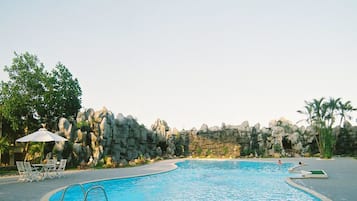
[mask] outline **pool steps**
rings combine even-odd
[[[63,201],[65,197],[65,195],[68,189],[72,188],[73,187],[78,186],[80,187],[84,197],[84,201],[87,201],[88,196],[91,191],[98,189],[100,189],[103,193],[106,200],[107,201],[108,201],[108,197],[106,192],[104,188],[104,187],[97,185],[99,186],[94,186],[90,188],[86,191],[85,191],[84,187],[80,184],[74,184],[67,186],[63,192],[61,197],[60,201]]]

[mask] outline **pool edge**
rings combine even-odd
[[[332,201],[331,199],[322,194],[317,192],[302,185],[295,183],[292,178],[287,178],[285,181],[287,184],[300,190],[308,193],[318,198],[323,201]]]
[[[168,165],[170,166],[166,169],[154,172],[148,173],[136,174],[125,176],[109,178],[105,178],[101,179],[87,181],[79,183],[80,184],[94,182],[106,180],[119,179],[125,178],[138,177],[152,175],[159,174],[172,171],[178,168],[179,167],[175,164],[186,160],[196,160],[198,159],[190,158],[185,158],[181,159],[169,160],[169,161]],[[323,201],[332,201],[332,200],[324,195],[317,192],[302,185],[295,183],[292,178],[288,177],[285,181],[287,184],[300,190],[308,193],[318,198]],[[40,200],[41,201],[49,201],[50,197],[56,192],[66,188],[68,185],[61,187],[53,190],[45,194]],[[222,159],[225,160],[233,160],[231,159]],[[211,160],[218,160],[216,159],[208,159]],[[268,162],[272,162],[270,161],[265,161]],[[261,162],[263,161],[258,161]]]

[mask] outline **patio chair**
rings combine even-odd
[[[56,170],[57,177],[62,177],[65,170],[67,159],[61,159],[60,162],[59,166]]]
[[[38,168],[33,168],[30,163],[31,162],[24,162],[25,171],[26,179],[26,180],[31,182],[35,180],[37,181],[42,180],[42,176],[40,172],[36,169]]]
[[[56,166],[57,160],[55,159],[48,159],[45,167],[46,168],[45,172],[49,175],[46,175],[50,178],[53,178],[57,176],[57,170]]]
[[[16,161],[16,164],[19,175],[19,179],[17,180],[22,181],[27,181],[27,180],[26,176],[27,178],[26,171],[24,166],[24,162],[22,161]]]

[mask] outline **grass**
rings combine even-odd
[[[17,170],[1,170],[0,172],[0,176],[10,176],[17,175],[18,171],[17,173]]]
[[[323,174],[325,173],[321,170],[314,170],[310,171],[312,174]]]

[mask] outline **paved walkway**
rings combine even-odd
[[[18,176],[6,177],[0,177],[0,200],[5,201],[15,201],[22,200],[33,201],[46,200],[53,190],[72,184],[82,183],[94,180],[109,179],[113,178],[137,176],[167,171],[175,169],[174,163],[181,160],[177,160],[169,160],[161,161],[148,165],[129,168],[105,169],[73,171],[66,171],[64,177],[56,179],[50,179],[38,182],[27,183],[19,182],[17,180]],[[318,169],[324,169],[330,177],[327,179],[299,179],[294,181],[299,184],[314,190],[324,195],[333,200],[339,201],[350,200],[356,200],[357,196],[357,160],[350,158],[336,158],[332,160],[319,160],[315,158],[290,158],[288,159],[282,159],[282,162],[290,162],[297,163],[300,161],[309,165],[304,167],[305,170]],[[276,159],[256,159],[259,161],[272,161],[276,162]]]
[[[333,200],[338,201],[352,201],[357,200],[357,160],[352,158],[336,158],[332,160],[318,160],[314,159],[306,160],[301,160],[308,162],[308,166],[304,167],[305,170],[320,169],[324,169],[327,173],[329,177],[328,179],[305,179],[295,180],[295,182],[311,189],[324,195]]]

